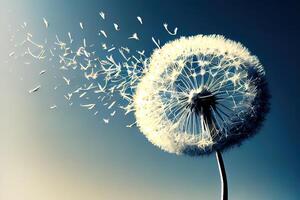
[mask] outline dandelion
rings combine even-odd
[[[126,114],[134,112],[136,121],[125,126],[130,128],[136,125],[150,142],[167,152],[192,156],[208,155],[215,152],[220,171],[222,183],[222,200],[228,199],[227,182],[224,164],[221,152],[242,142],[256,133],[261,125],[269,108],[268,101],[269,97],[264,70],[256,56],[251,55],[249,51],[241,44],[227,39],[219,35],[184,37],[162,45],[159,38],[150,37],[156,48],[151,57],[147,56],[147,50],[141,49],[129,49],[129,47],[112,44],[106,40],[108,36],[104,30],[99,30],[98,34],[101,38],[101,44],[87,44],[85,37],[82,46],[75,46],[73,42],[78,40],[68,32],[68,41],[63,41],[55,34],[54,48],[48,48],[48,41],[42,44],[33,41],[33,37],[30,33],[26,33],[26,39],[22,44],[26,51],[24,55],[28,55],[39,61],[47,61],[49,56],[58,62],[62,71],[62,77],[68,88],[68,92],[64,96],[70,106],[74,105],[72,100],[78,99],[80,106],[92,112],[94,116],[103,114],[100,109],[104,107],[109,111],[109,115],[102,119],[105,124],[109,123],[119,108],[124,109]],[[72,70],[81,70],[81,79],[79,87],[75,81],[65,77],[77,77],[70,74]],[[164,23],[163,26],[169,35],[173,36],[177,34],[179,28],[169,29],[168,24]],[[138,31],[125,39],[134,40],[144,40],[139,38]],[[28,92],[33,93],[39,90],[41,86],[39,85]],[[118,23],[112,23],[116,31],[120,30]],[[143,24],[142,18],[137,16],[138,23]],[[100,12],[101,19],[106,19],[105,14]],[[105,54],[98,52],[99,45]],[[80,22],[80,28],[84,30],[84,24]],[[15,50],[8,55],[15,56]],[[55,103],[50,109],[56,108]],[[46,69],[39,73],[44,74]],[[123,98],[120,102],[118,97]],[[59,87],[55,85],[54,90]]]
[[[133,98],[133,103],[137,125],[150,142],[168,152],[193,156],[207,155],[215,151],[218,160],[223,186],[223,199],[227,199],[227,186],[225,170],[221,152],[228,148],[239,144],[245,139],[255,134],[260,126],[268,110],[268,94],[264,70],[257,57],[250,54],[248,50],[239,43],[226,39],[218,34],[209,36],[199,35],[194,37],[182,38],[168,43],[160,49],[155,50],[150,59],[147,72],[140,80]]]

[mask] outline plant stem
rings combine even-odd
[[[216,152],[216,156],[218,164],[220,176],[221,181],[222,185],[221,188],[222,186],[222,191],[221,200],[228,200],[228,189],[226,173],[224,164],[221,152],[218,149]]]

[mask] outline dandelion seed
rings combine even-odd
[[[137,16],[137,20],[141,23],[139,24],[143,24],[143,21],[141,17],[139,16]]]
[[[107,35],[105,31],[104,30],[100,30],[100,32],[106,39],[107,37]]]
[[[63,80],[65,81],[67,85],[70,85],[70,79],[67,79],[67,78],[63,76]]]
[[[115,109],[111,114],[110,112],[110,116],[114,116],[116,112]]]
[[[94,93],[105,93],[105,86],[102,87],[98,82],[98,87],[99,89],[94,91]]]
[[[57,108],[57,106],[55,105],[53,105],[49,107],[50,109],[51,110]]]
[[[80,93],[78,92],[82,91],[82,87],[80,87],[76,89],[73,93]]]
[[[90,57],[90,53],[89,53],[85,50],[83,50],[83,52],[85,56],[85,57],[89,58]]]
[[[70,32],[68,32],[69,41],[72,45],[73,41],[73,40]]]
[[[113,24],[116,31],[119,31],[120,29],[118,24],[115,23]]]
[[[54,54],[52,50],[50,48],[49,51],[52,57],[53,56],[54,58]]]
[[[44,18],[43,17],[43,21],[44,23],[46,28],[50,27],[49,26],[49,25],[48,21]]]
[[[127,58],[124,53],[122,49],[119,49],[119,51],[122,57],[127,61],[131,60],[130,59],[130,57]]]
[[[86,40],[87,39],[83,38],[83,47],[84,47],[88,46],[86,44]]]
[[[81,21],[79,24],[81,29],[83,30],[84,28],[83,23]]]
[[[42,72],[41,70],[39,74],[42,75],[46,73],[46,70],[42,70]]]
[[[29,91],[30,94],[33,93],[37,92],[41,87],[41,85],[39,85],[30,90]]]
[[[169,31],[168,29],[168,25],[169,24],[165,23],[163,25],[166,31],[171,35],[176,35],[177,33],[178,28],[176,26],[173,32]]]
[[[105,17],[105,13],[101,11],[100,13],[99,11],[99,14],[104,21]]]
[[[143,51],[137,51],[138,54],[142,56],[146,56],[143,54],[145,54],[145,50],[141,50]]]
[[[128,128],[130,128],[136,124],[136,122],[133,123],[125,126]]]
[[[92,83],[87,87],[86,88],[85,90],[87,91],[95,88],[97,87],[93,85],[95,84],[93,83]]]
[[[68,95],[64,95],[65,98],[69,101],[70,101],[73,94],[71,93],[66,94]]]
[[[88,109],[89,110],[93,109],[95,106],[95,104],[80,104],[80,106]]]
[[[113,101],[108,107],[108,109],[111,109],[113,107],[116,102],[117,101]]]
[[[160,41],[158,39],[157,42],[153,36],[152,39],[152,40],[155,45],[159,48],[160,48]]]
[[[9,57],[11,57],[15,55],[15,54],[14,50],[13,52],[9,53]]]
[[[128,53],[130,53],[130,49],[127,47],[123,47],[123,46],[120,48]]]
[[[132,33],[134,34],[127,39],[130,39],[139,40],[139,38],[137,34],[138,33]]]
[[[109,123],[109,119],[107,119],[103,118],[104,123],[107,124]]]
[[[79,98],[81,98],[87,94],[87,92],[83,92],[83,93],[79,95]]]
[[[107,52],[110,52],[116,49],[117,48],[113,47],[109,49],[108,48]]]
[[[103,42],[102,47],[105,51],[107,49],[107,45],[104,43]]]

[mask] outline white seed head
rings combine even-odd
[[[259,101],[258,84],[263,84],[264,71],[257,58],[251,55],[247,49],[239,43],[226,39],[221,35],[198,36],[183,38],[165,44],[162,48],[155,50],[149,61],[148,71],[141,79],[137,87],[133,100],[137,125],[141,131],[153,144],[170,153],[196,155],[207,154],[216,149],[222,149],[235,143],[235,139],[246,138],[255,127],[245,130],[247,120],[255,120],[258,116],[253,109]]]

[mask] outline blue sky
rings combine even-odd
[[[71,107],[64,104],[63,91],[56,92],[51,89],[56,80],[49,76],[42,78],[37,73],[42,69],[52,67],[33,64],[28,66],[16,61],[10,61],[8,55],[13,49],[9,39],[8,25],[17,26],[26,20],[35,36],[61,34],[69,31],[79,35],[79,21],[84,21],[87,28],[86,37],[95,40],[97,30],[101,27],[109,29],[109,24],[100,25],[98,12],[102,10],[106,12],[109,20],[119,23],[123,31],[121,35],[112,34],[110,41],[120,43],[133,32],[140,31],[143,39],[140,43],[129,44],[137,48],[145,48],[149,55],[154,48],[151,36],[159,37],[162,43],[172,39],[164,30],[162,25],[165,21],[171,26],[179,26],[178,35],[185,36],[200,34],[222,34],[230,39],[239,41],[258,57],[265,67],[272,97],[271,102],[271,110],[263,127],[255,137],[246,142],[239,148],[232,149],[224,153],[224,159],[228,175],[229,198],[233,200],[268,199],[278,199],[297,200],[300,187],[300,162],[298,157],[300,152],[299,119],[300,106],[299,85],[299,38],[300,28],[298,23],[300,6],[296,2],[288,1],[281,3],[274,1],[143,1],[132,0],[124,1],[61,1],[57,0],[33,1],[1,0],[1,24],[1,71],[0,88],[1,92],[0,105],[0,200],[65,199],[173,199],[200,199],[211,200],[218,199],[220,194],[220,184],[215,156],[196,158],[168,154],[150,144],[137,128],[128,129],[124,126],[132,120],[132,116],[125,117],[121,112],[108,125],[104,124],[101,117],[97,117],[76,105]],[[29,95],[28,90],[38,82],[42,83],[43,87],[37,95]],[[41,28],[43,16],[51,22],[48,32]],[[139,14],[144,20],[143,28],[139,29],[136,18]],[[53,112],[49,111],[49,105],[54,102],[60,106]]]

